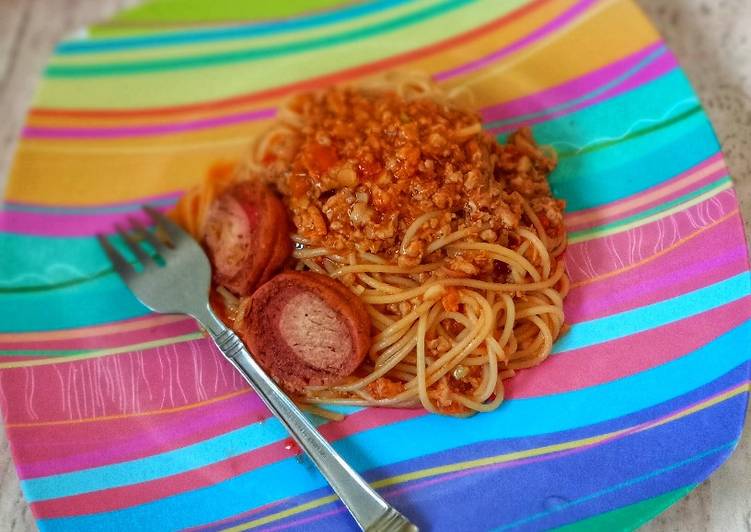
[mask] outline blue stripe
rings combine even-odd
[[[380,0],[376,1],[359,3],[347,8],[315,14],[300,18],[266,22],[259,22],[224,28],[217,28],[164,33],[153,35],[87,40],[76,40],[64,41],[54,50],[57,55],[85,54],[148,47],[168,46],[250,38],[286,33],[343,22],[407,4],[409,0]]]
[[[692,391],[724,375],[750,358],[751,321],[746,323],[687,356],[639,374],[598,386],[547,397],[509,401],[498,411],[463,420],[428,415],[354,435],[333,444],[347,461],[360,471],[486,440],[510,438],[555,432],[617,418],[650,407]],[[131,523],[147,522],[150,516],[159,515],[165,528],[179,528],[226,518],[247,509],[324,487],[325,483],[312,466],[304,467],[292,458],[253,470],[217,484],[126,509],[73,518],[43,520],[60,531],[103,528],[124,529]],[[24,480],[21,485],[31,500],[47,499],[47,489],[62,493],[80,490],[81,485],[69,484],[64,475],[58,475],[55,483],[45,479]]]
[[[583,504],[597,498],[602,497],[646,481],[658,476],[668,473],[721,453],[726,456],[737,444],[737,440],[731,440],[720,445],[670,465],[614,485],[587,495],[562,504],[557,508],[540,512],[497,528],[496,531],[504,531],[548,517],[556,512],[564,511],[573,506]]]
[[[412,517],[428,515],[432,531],[437,525],[446,530],[462,530],[462,520],[471,519],[484,529],[527,516],[534,501],[545,501],[552,493],[573,500],[647,471],[658,469],[737,437],[742,427],[748,394],[742,393],[700,411],[657,427],[587,449],[580,448],[532,459],[515,460],[506,464],[441,476],[439,486],[416,488],[423,480],[409,482],[409,491],[403,492],[405,484],[383,489],[382,493],[392,504]],[[371,470],[365,476],[366,480],[373,481],[438,466],[532,449],[627,429],[668,416],[747,381],[749,366],[741,366],[700,388],[654,407],[611,420],[568,431],[501,440],[492,440],[428,455]],[[577,507],[560,516],[551,515],[538,530],[562,524],[559,519],[573,521],[617,507],[629,504],[629,493],[618,493]],[[240,517],[218,526],[213,524],[206,532],[219,530],[292,508],[330,494],[330,489],[325,488],[287,499],[250,517]],[[687,469],[672,475],[665,475],[630,494],[639,498],[670,490],[664,485],[683,486],[694,478]],[[340,514],[305,525],[310,530],[337,530],[335,521],[346,522],[346,515]],[[505,512],[487,517],[487,521],[477,515],[488,511],[503,498]],[[664,447],[664,442],[673,440],[675,434],[686,434],[681,446]],[[342,506],[338,501],[310,511],[321,514]],[[305,513],[273,523],[278,526],[311,514]],[[713,467],[711,462],[697,465],[700,476]],[[555,509],[565,501],[557,499]],[[578,482],[569,481],[574,475]],[[715,463],[723,457],[714,457]],[[624,455],[632,459],[621,460]]]
[[[61,283],[90,276],[109,267],[94,237],[71,237],[67,238],[20,235],[0,231],[0,248],[3,260],[0,260],[0,288],[8,289]]]
[[[42,500],[109,488],[170,475],[182,471],[181,467],[191,469],[217,461],[214,455],[201,458],[192,446],[181,450],[124,463],[25,481],[30,501]],[[266,436],[272,421],[268,421],[261,425],[256,425],[198,444],[210,448],[215,444],[224,451],[226,457],[234,455],[226,453],[228,448],[236,449],[238,455],[249,450],[248,442],[253,442],[253,447],[266,444],[273,440],[268,440]],[[638,316],[632,311],[593,322],[588,331],[601,338],[614,335],[620,338],[620,330],[614,331],[611,322],[615,320],[624,324],[625,330],[636,329],[635,323],[640,330],[654,327],[647,316],[655,315],[658,323],[664,319],[663,315],[669,308],[664,306]],[[350,442],[361,438],[382,440],[385,436],[377,436],[381,433],[388,433],[398,426],[425,423],[424,419],[430,419],[433,424],[419,429],[441,433],[443,428],[450,428],[457,421],[432,416],[377,429],[348,438]],[[726,290],[717,289],[712,292],[700,291],[690,294],[685,303],[679,298],[671,300],[673,312],[682,306],[693,308],[696,313],[701,310],[696,302],[714,297],[724,299],[741,297],[732,293],[733,285],[724,282],[717,284],[725,286]],[[520,404],[536,404],[541,401],[545,404],[544,408],[555,408],[546,403],[562,401],[562,397],[588,393],[585,389],[576,392],[538,399],[529,399],[513,401],[504,410],[507,416],[514,405],[518,409]],[[578,416],[587,414],[572,410],[557,422],[564,424],[555,430],[563,430],[595,422],[589,419],[585,424]],[[464,433],[460,431],[451,447],[463,445],[484,439],[481,432],[468,431]],[[446,443],[445,438],[429,438],[431,444],[425,444],[425,437],[412,443],[427,452],[426,445],[434,452],[441,450]],[[405,459],[398,453],[402,451],[379,451],[378,459],[374,462],[390,463]],[[736,349],[736,356],[742,356],[741,360],[733,358],[733,364],[720,374],[724,373],[748,358],[748,350]],[[474,417],[471,421],[459,420],[468,426],[481,420],[480,424],[488,424],[495,414]],[[649,379],[652,370],[622,380],[621,384],[630,379]],[[525,432],[516,436],[535,433],[533,424],[523,423],[517,426],[524,427]],[[406,443],[399,448],[406,452],[419,451],[419,449],[406,450],[410,445]],[[593,387],[592,390],[606,389],[614,384]],[[585,332],[576,336],[586,338],[587,331],[586,324],[582,324]],[[729,335],[746,330],[749,325],[745,325]],[[743,278],[748,291],[748,275],[744,273]],[[360,468],[369,469],[377,464],[373,463],[368,467],[362,463]],[[597,322],[606,322],[603,326],[597,328]],[[509,434],[500,434],[496,437],[509,437]],[[388,452],[395,452],[394,456],[389,456]],[[715,300],[708,304],[716,306]],[[221,445],[216,444],[214,440],[221,441]],[[625,411],[618,415],[624,415],[630,411]],[[371,448],[380,449],[379,444]],[[605,411],[613,406],[608,404]],[[503,428],[502,432],[511,429]],[[671,387],[666,382],[665,387]],[[681,394],[676,392],[672,396]]]

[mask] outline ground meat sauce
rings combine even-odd
[[[393,93],[367,92],[351,88],[331,88],[323,92],[303,94],[292,100],[290,107],[300,119],[299,134],[285,140],[284,146],[270,147],[263,161],[289,208],[298,232],[313,247],[323,247],[343,255],[350,251],[375,253],[405,267],[441,257],[425,257],[428,244],[450,233],[469,227],[477,229],[476,240],[509,245],[508,231],[530,223],[523,219],[522,197],[526,199],[551,237],[561,235],[563,202],[553,199],[546,179],[556,162],[537,147],[528,128],[517,131],[502,145],[482,129],[479,114],[454,108],[426,98],[407,101]],[[478,269],[493,268],[492,261],[484,261],[481,252],[466,252],[451,265],[459,274],[476,275]],[[419,215],[437,210],[441,213],[427,221],[405,249],[399,249],[407,228]]]

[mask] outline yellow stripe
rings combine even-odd
[[[142,107],[186,104],[215,99],[229,98],[235,95],[267,89],[377,61],[423,47],[466,32],[486,21],[505,14],[523,4],[525,0],[507,0],[503,2],[474,2],[390,31],[361,39],[303,51],[278,57],[269,57],[252,61],[207,65],[201,68],[140,72],[128,75],[63,78],[47,78],[34,99],[34,106],[90,108],[113,107]],[[553,4],[566,5],[571,0],[557,0]],[[213,83],[203,82],[208,76]]]
[[[527,450],[508,453],[486,458],[465,461],[447,465],[429,468],[387,478],[371,483],[372,487],[376,489],[395,485],[410,481],[427,478],[454,472],[470,470],[513,461],[550,454],[597,444],[617,437],[634,429],[632,427],[600,435]],[[326,496],[307,503],[232,527],[224,529],[224,532],[238,532],[255,528],[276,521],[328,504],[337,500],[337,496]],[[684,411],[675,414],[663,420],[656,421],[639,429],[639,433],[669,423],[710,407],[736,396],[751,391],[750,383],[744,383],[716,397],[704,401]]]
[[[546,24],[574,4],[577,0],[555,0],[498,29],[449,50],[430,55],[398,67],[399,70],[422,71],[433,73],[463,65],[469,58],[485,56],[522,38],[537,28]],[[78,125],[82,127],[93,127],[103,125],[159,124],[169,121],[180,121],[214,117],[218,115],[228,115],[277,106],[287,98],[273,98],[250,104],[237,104],[220,108],[191,111],[174,115],[162,116],[132,117],[122,116],[110,118],[86,117],[61,117],[38,115],[31,115],[29,125],[36,126],[51,126]],[[149,146],[152,143],[150,139],[123,139],[115,142]],[[152,139],[160,143],[166,140],[170,144],[178,144],[173,136]],[[255,89],[250,88],[233,96],[251,94]],[[488,14],[483,22],[488,22],[492,14]],[[340,64],[339,70],[345,70]],[[488,104],[498,101],[490,100]],[[301,78],[293,81],[300,81],[305,78]],[[280,81],[276,86],[283,85]]]
[[[60,205],[87,204],[133,200],[140,197],[185,189],[199,181],[211,163],[220,158],[234,160],[244,157],[246,146],[237,144],[219,146],[215,149],[186,151],[174,149],[181,143],[201,143],[246,137],[250,140],[267,126],[263,123],[252,123],[179,135],[141,139],[98,141],[34,141],[35,149],[24,149],[31,141],[22,142],[7,191],[10,200]],[[653,32],[644,30],[644,21],[639,11],[629,3],[618,1],[578,25],[571,26],[565,34],[558,34],[555,41],[548,41],[509,70],[481,82],[476,88],[480,106],[516,98],[534,90],[540,90],[582,75],[644,48],[658,38]],[[68,153],[39,151],[39,146],[117,147],[148,146],[148,153]],[[433,66],[422,70],[434,72],[457,57],[477,57],[476,43],[471,47],[459,47],[456,56],[452,51],[413,65]],[[582,48],[589,51],[571,60],[570,50]],[[154,148],[163,146],[165,153],[154,153]],[[466,82],[471,83],[474,76],[469,76]],[[108,175],[108,180],[102,180],[101,175]],[[527,80],[534,79],[534,87]]]
[[[596,239],[627,231],[670,216],[674,214],[685,210],[715,196],[724,191],[732,188],[732,182],[728,181],[722,185],[668,210],[635,221],[631,223],[611,228],[606,228],[588,233],[586,235],[570,237],[569,244],[573,244]]]
[[[4,369],[41,366],[67,363],[130,352],[149,349],[166,345],[170,345],[205,338],[204,332],[197,332],[184,335],[156,340],[133,345],[114,348],[98,350],[78,355],[64,356],[4,363],[0,363],[0,369]]]
[[[504,102],[516,99],[560,85],[638,51],[658,40],[659,35],[636,5],[631,0],[606,0],[590,10],[562,30],[551,35],[494,66],[463,78],[452,79],[448,85],[467,85],[479,96],[479,101]]]

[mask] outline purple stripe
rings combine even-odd
[[[7,210],[36,213],[44,215],[47,214],[82,214],[86,213],[99,214],[110,212],[127,212],[136,210],[145,204],[174,204],[184,193],[184,191],[176,191],[174,192],[146,196],[131,200],[91,205],[48,205],[24,202],[6,200],[0,204],[0,212]]]
[[[482,110],[483,122],[491,122],[537,112],[546,108],[557,106],[591,91],[596,87],[603,86],[627,72],[657,50],[664,47],[664,43],[659,41],[627,57],[580,77],[552,88]]]
[[[180,133],[210,128],[227,126],[246,122],[273,118],[276,114],[276,108],[267,108],[236,114],[213,118],[189,121],[171,124],[165,124],[138,126],[130,126],[107,128],[62,128],[36,127],[32,126],[24,128],[22,133],[24,138],[43,138],[74,139],[91,138],[108,139],[144,135],[155,135]]]
[[[531,44],[564,27],[586,11],[588,8],[597,3],[597,0],[581,0],[577,4],[550,22],[534,31],[525,37],[503,48],[483,57],[455,68],[438,73],[434,77],[437,81],[441,81],[464,74],[470,73],[476,71],[513,53]]]
[[[571,114],[577,111],[616,97],[621,94],[635,89],[676,69],[678,65],[674,55],[670,53],[665,53],[636,74],[614,87],[594,97],[567,108],[559,110],[549,114],[523,120],[513,123],[490,129],[494,133],[503,133],[517,129],[522,125],[529,126]],[[548,102],[538,101],[541,110],[548,107]],[[511,118],[501,116],[498,118]]]

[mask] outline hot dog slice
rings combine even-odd
[[[207,215],[205,244],[213,269],[214,282],[227,288],[238,296],[250,295],[258,285],[265,271],[274,273],[292,251],[287,233],[279,230],[280,227],[289,227],[289,222],[286,211],[278,198],[262,183],[254,181],[246,181],[231,186],[214,201]],[[269,269],[273,255],[275,267]]]
[[[246,343],[256,359],[283,388],[290,392],[300,392],[307,386],[324,386],[334,384],[353,372],[363,360],[370,346],[370,320],[361,300],[340,283],[322,275],[310,272],[286,272],[278,275],[255,292],[247,306],[243,304],[241,314],[235,322],[235,329]]]

